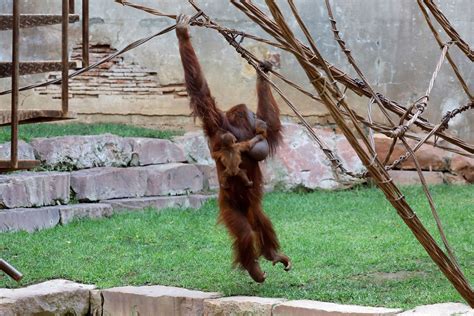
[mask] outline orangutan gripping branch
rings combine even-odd
[[[176,33],[179,41],[179,47],[185,78],[185,82],[193,115],[202,121],[204,132],[208,139],[211,152],[219,151],[222,146],[221,134],[228,132],[232,133],[238,142],[247,141],[253,138],[257,134],[256,127],[257,118],[267,123],[267,137],[259,141],[247,152],[242,153],[240,168],[246,171],[247,178],[253,182],[253,186],[246,186],[245,180],[238,176],[228,177],[226,184],[221,183],[219,194],[220,221],[226,226],[232,238],[235,258],[233,263],[244,268],[256,282],[263,282],[267,275],[261,270],[258,259],[262,255],[274,264],[281,262],[288,271],[291,266],[290,259],[279,251],[279,243],[272,224],[268,217],[264,214],[261,203],[263,194],[263,177],[257,161],[265,159],[268,155],[274,153],[281,139],[281,123],[279,117],[279,109],[274,99],[268,84],[260,75],[257,80],[258,109],[256,115],[248,109],[245,104],[239,104],[224,112],[218,109],[212,96],[191,43],[188,27],[190,18],[181,14],[177,19]],[[219,181],[222,182],[225,166],[217,159],[216,164]],[[271,69],[270,63],[265,63],[260,66],[265,73]]]

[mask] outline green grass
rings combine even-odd
[[[174,131],[164,131],[138,127],[124,124],[102,123],[91,124],[77,123],[55,124],[49,124],[43,123],[41,124],[36,124],[20,125],[19,130],[19,136],[21,140],[29,141],[33,138],[46,137],[52,137],[70,135],[98,135],[106,133],[109,133],[125,137],[144,137],[168,139],[181,133]],[[0,143],[10,141],[11,135],[10,127],[0,127]]]
[[[30,234],[24,232],[0,234],[0,256],[14,264],[25,274],[24,280],[18,285],[5,277],[0,278],[0,287],[16,287],[55,278],[63,278],[96,285],[102,288],[125,285],[162,284],[211,291],[218,291],[227,295],[248,295],[294,299],[309,299],[354,304],[407,308],[422,304],[462,300],[379,191],[372,188],[359,188],[348,192],[272,193],[266,196],[264,206],[273,221],[284,251],[293,259],[293,270],[285,273],[281,266],[273,266],[267,262],[261,262],[269,277],[263,285],[254,284],[246,273],[231,268],[231,255],[229,239],[223,227],[216,225],[217,206],[215,201],[211,201],[198,211],[183,211],[169,210],[158,213],[152,210],[118,215],[106,220],[81,220],[65,226]],[[435,186],[433,192],[447,235],[468,278],[474,282],[474,186]],[[431,232],[435,232],[435,226],[421,188],[405,188],[409,201]]]

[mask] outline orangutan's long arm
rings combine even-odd
[[[268,82],[259,73],[257,80],[257,92],[258,100],[257,117],[262,120],[267,124],[267,139],[271,154],[275,153],[277,147],[282,139],[282,132],[281,134],[282,127],[280,119],[280,111],[271,91],[271,88]],[[264,71],[267,71],[271,69],[271,64],[264,62],[261,66]]]
[[[202,71],[191,42],[188,28],[189,20],[189,16],[180,15],[177,19],[176,33],[179,41],[179,48],[182,64],[184,69],[185,81],[187,92],[190,98],[190,105],[193,115],[201,119],[203,123],[203,129],[207,136],[212,137],[222,125],[222,114],[216,105]]]

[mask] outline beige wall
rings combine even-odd
[[[440,54],[439,50],[415,2],[411,0],[333,0],[334,10],[341,33],[367,77],[377,90],[402,104],[408,104],[423,95]],[[189,128],[193,126],[186,100],[181,93],[165,93],[159,89],[171,86],[181,87],[183,79],[175,35],[171,33],[158,38],[127,54],[114,65],[103,71],[110,72],[119,65],[131,70],[123,80],[133,82],[133,73],[144,72],[152,76],[156,86],[135,96],[128,91],[112,91],[106,84],[88,88],[100,92],[98,96],[76,97],[72,91],[71,108],[87,121],[108,120],[175,128],[182,126]],[[193,41],[214,95],[219,105],[224,109],[236,103],[245,102],[253,107],[256,103],[255,84],[255,73],[215,31],[192,28]],[[171,20],[155,17],[133,9],[123,7],[110,0],[91,1],[91,43],[107,44],[112,49],[120,49],[132,41],[151,34],[172,24]],[[325,57],[340,68],[354,75],[333,39],[323,1],[297,0],[296,4],[301,11]],[[437,123],[445,112],[468,101],[448,64],[444,64],[435,85],[427,112],[423,116]],[[22,31],[23,59],[58,59],[60,55],[59,26]],[[226,1],[200,0],[202,7],[221,24],[262,36],[263,32]],[[474,43],[473,1],[469,0],[446,0],[439,5],[467,43]],[[261,44],[246,40],[243,44],[260,57],[281,53],[281,66],[279,71],[290,79],[308,87],[307,80],[292,56]],[[317,104],[290,88],[282,86],[285,92],[313,123],[328,123],[328,114],[323,105]],[[54,98],[54,91],[36,91],[24,93],[22,107],[36,108],[40,107],[59,108],[59,100]],[[465,139],[474,140],[474,116],[473,111],[455,119],[452,124],[453,129]],[[172,13],[181,12],[192,13],[185,0],[166,0],[162,1],[142,0],[143,4],[156,8],[158,3],[161,10]],[[24,12],[59,12],[59,0],[34,1],[24,1]],[[452,53],[471,89],[473,88],[474,66],[454,47]],[[10,32],[0,32],[0,60],[8,60],[10,56]],[[363,114],[366,110],[366,99],[349,95],[350,103]],[[72,25],[71,46],[75,46],[80,40],[80,26]],[[46,79],[48,75],[25,76],[24,83]],[[9,12],[12,0],[5,0],[0,5],[0,12]],[[87,86],[84,80],[75,81],[77,90],[83,91]],[[279,100],[284,115],[290,117],[293,113]],[[8,97],[1,97],[2,107],[8,107]],[[0,80],[0,89],[8,87],[8,80]]]

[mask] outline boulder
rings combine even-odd
[[[76,171],[71,173],[71,187],[80,201],[95,201],[120,198],[128,198],[149,196],[172,195],[176,195],[200,191],[203,187],[203,175],[196,166],[188,164],[172,163],[173,164],[155,165],[142,167],[120,168],[107,167]]]
[[[272,316],[272,310],[275,305],[286,301],[285,299],[273,298],[250,297],[242,296],[238,296],[234,297],[228,297],[204,301],[204,316],[229,315],[241,316],[248,315],[258,315],[265,316],[265,315]]]
[[[205,190],[209,190],[213,191],[219,189],[219,185],[216,167],[215,164],[195,164],[196,167],[201,171],[203,175],[204,183],[203,185]]]
[[[210,165],[214,165],[214,162],[210,154],[208,143],[206,138],[202,132],[188,132],[183,136],[175,137],[174,141],[177,145],[181,147],[185,154],[186,160],[191,163],[205,164]]]
[[[185,162],[186,160],[183,149],[169,140],[149,138],[127,138],[128,142],[131,144],[133,153],[132,155],[136,155],[137,163],[135,165],[142,166],[175,162]]]
[[[19,289],[0,289],[0,314],[5,316],[26,315],[87,315],[89,310],[90,302],[89,303],[90,291],[95,287],[91,285],[85,285],[65,280],[53,280]]]
[[[445,171],[449,169],[448,163],[450,154],[446,151],[432,146],[428,144],[424,144],[414,153],[422,170],[431,171]],[[383,161],[388,153],[392,142],[392,139],[382,134],[376,134],[374,137],[376,151],[379,159]],[[387,164],[390,164],[406,153],[406,149],[399,139]],[[416,168],[413,158],[409,158],[397,168],[400,169],[415,170]],[[415,140],[407,139],[407,142],[411,148],[414,148],[417,143]]]
[[[209,293],[174,287],[162,286],[152,286],[132,287],[131,286],[108,289],[101,292],[103,300],[103,316],[122,315],[154,315],[158,316],[179,315],[203,315],[203,310],[204,300],[220,297],[220,293]]]
[[[65,204],[69,202],[70,194],[70,174],[57,172],[22,172],[5,175],[0,175],[0,208],[40,207],[41,206],[54,205],[59,202]]]
[[[375,307],[369,307],[353,305],[348,305],[306,300],[297,300],[295,301],[290,301],[282,303],[276,306],[273,311],[273,316],[288,316],[307,315],[344,316],[342,315],[360,316],[371,315],[375,316],[384,315],[395,315],[402,311],[399,309],[394,309]]]
[[[455,155],[451,158],[450,165],[450,169],[455,173],[459,175],[463,178],[469,183],[474,183],[474,159],[459,155]]]
[[[33,147],[29,144],[21,140],[20,140],[18,144],[18,156],[20,160],[35,160],[35,155]],[[0,160],[9,160],[11,155],[11,142],[6,142],[8,143],[0,144]]]

